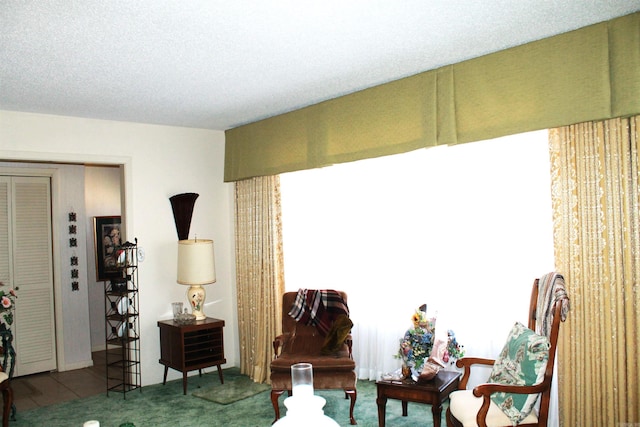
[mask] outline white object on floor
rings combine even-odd
[[[340,427],[337,422],[324,414],[323,408],[326,402],[324,398],[315,395],[302,397],[294,395],[285,399],[284,403],[287,408],[287,415],[275,422],[271,427],[298,427],[302,425],[312,427]]]

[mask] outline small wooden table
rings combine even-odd
[[[402,400],[402,415],[407,417],[407,405],[409,401],[420,403],[431,404],[434,422],[434,427],[440,427],[441,423],[442,404],[448,397],[451,392],[458,389],[459,379],[461,374],[459,372],[447,371],[441,370],[434,379],[423,383],[417,383],[410,379],[396,381],[392,380],[381,380],[376,382],[377,390],[377,398],[376,402],[378,406],[379,427],[385,427],[386,402],[388,398]]]
[[[191,324],[179,324],[173,320],[157,321],[160,329],[160,337],[161,357],[159,362],[164,365],[164,372],[163,385],[166,384],[168,369],[172,368],[183,373],[183,393],[187,395],[187,375],[189,371],[197,370],[201,373],[201,369],[212,366],[217,366],[220,381],[223,385],[224,381],[221,365],[227,362],[224,355],[223,328],[225,324],[224,320],[207,317],[203,320],[198,320]]]

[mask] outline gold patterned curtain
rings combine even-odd
[[[274,338],[281,330],[280,314],[284,289],[284,267],[283,263],[280,185],[278,176],[266,176],[236,182],[236,199],[235,203],[236,225],[235,233],[236,247],[237,303],[238,314],[240,349],[241,373],[248,375],[256,382],[269,382],[269,366],[273,357],[272,342]]]
[[[572,306],[567,322],[561,329],[561,343],[559,347],[559,400],[561,426],[600,426],[637,425],[640,421],[640,363],[638,353],[640,346],[640,206],[638,156],[638,129],[640,115],[632,118],[583,123],[550,130],[550,143],[556,268],[565,275]]]

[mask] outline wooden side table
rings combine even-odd
[[[169,367],[183,373],[183,392],[186,396],[187,388],[187,372],[199,369],[201,375],[201,369],[212,366],[217,366],[219,377],[223,385],[224,381],[221,365],[225,363],[223,337],[224,320],[208,318],[196,321],[192,324],[179,324],[173,320],[157,321],[160,332],[161,357],[159,362],[165,366],[164,373],[163,386],[166,382]]]
[[[448,397],[451,392],[458,389],[459,379],[461,374],[459,372],[445,371],[444,370],[439,372],[435,378],[427,382],[421,383],[417,383],[410,379],[397,381],[389,380],[381,380],[376,382],[377,390],[377,398],[376,402],[378,406],[379,427],[385,427],[386,402],[388,398],[402,400],[402,415],[407,417],[407,405],[408,401],[420,403],[431,404],[434,423],[434,427],[440,427],[441,423],[442,404]]]

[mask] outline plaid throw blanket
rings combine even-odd
[[[551,329],[551,325],[553,321],[553,308],[556,302],[560,301],[562,305],[561,312],[561,320],[565,322],[570,307],[569,298],[567,293],[563,276],[557,272],[552,272],[545,275],[540,278],[538,284],[537,316],[536,327],[536,333],[543,334],[548,337]]]
[[[323,336],[327,335],[337,317],[342,314],[349,316],[349,310],[347,305],[340,293],[334,290],[319,290],[299,289],[295,300],[288,314],[298,322],[307,325],[312,325],[316,327]]]

